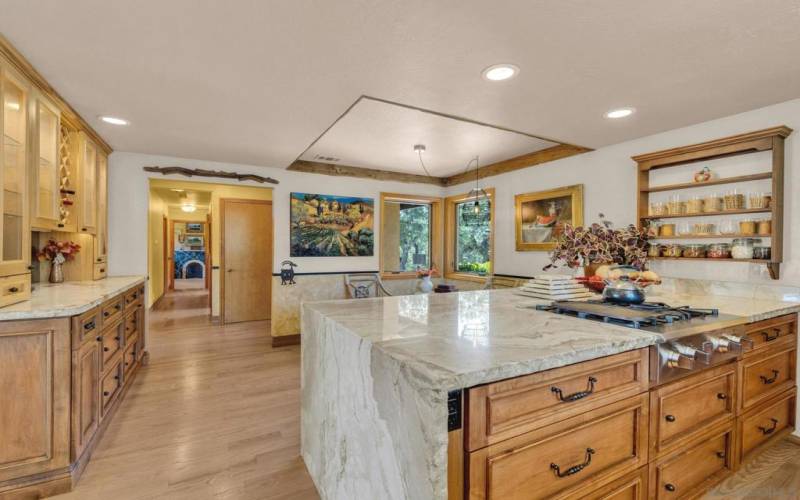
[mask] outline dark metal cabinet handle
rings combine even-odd
[[[93,320],[86,322],[83,326],[84,330],[87,331],[93,330],[96,326],[95,320],[93,318]]]
[[[763,384],[768,385],[774,383],[777,379],[779,375],[779,370],[773,370],[775,369],[772,370],[773,376],[772,378],[768,378],[765,376],[761,375],[760,378]]]
[[[81,230],[81,231],[85,231],[83,232],[87,231],[87,228],[86,227],[82,227]]]
[[[766,331],[761,332],[764,337],[765,342],[770,342],[775,340],[780,336],[781,330],[782,329],[776,328],[771,329],[775,332],[775,336],[770,336],[768,332]]]
[[[594,390],[594,386],[597,381],[595,377],[588,377],[588,388],[584,391],[577,392],[566,396],[564,396],[561,389],[555,386],[551,386],[551,392],[557,395],[559,399],[563,402],[571,402],[579,400],[584,398],[592,394]]]
[[[668,484],[665,484],[665,488],[667,491],[672,492],[676,491],[676,486],[670,483],[666,483]]]
[[[562,472],[560,466],[554,463],[550,463],[550,469],[554,471],[556,475],[560,478],[566,477],[577,473],[581,471],[585,468],[590,465],[592,456],[595,452],[595,450],[591,448],[586,448],[586,457],[584,462],[580,464],[570,467]]]
[[[776,429],[777,428],[778,420],[774,418],[770,418],[771,422],[771,427],[768,428],[760,426],[757,428],[763,433],[761,434],[767,435],[772,434]]]
[[[118,303],[114,305],[115,310],[119,311],[120,309],[121,311],[122,305],[123,304]]]
[[[104,317],[108,317],[110,314],[110,312],[106,311],[104,311],[103,314]]]
[[[8,290],[9,293],[16,293],[20,291],[21,290],[17,287],[10,287]]]
[[[103,395],[107,397],[108,396],[110,395],[110,392],[106,391],[103,391]]]
[[[721,459],[724,459],[726,456],[725,452],[721,451],[717,451],[719,452],[716,452],[716,456]]]
[[[666,415],[665,418],[667,422],[674,422],[676,421],[676,417],[673,415]]]
[[[103,350],[104,352],[108,352],[110,349],[108,347],[104,347]]]
[[[726,400],[728,396],[727,395],[727,394],[722,393],[718,393],[717,396],[718,399],[722,400]]]

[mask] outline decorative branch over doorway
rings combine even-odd
[[[233,179],[241,181],[245,181],[249,180],[261,183],[279,184],[280,182],[270,177],[265,177],[253,174],[242,174],[234,172],[219,171],[200,169],[191,169],[183,167],[174,166],[170,167],[150,166],[146,166],[142,168],[149,172],[156,172],[165,175],[174,174],[178,174],[190,177],[196,176],[201,177],[215,177]]]

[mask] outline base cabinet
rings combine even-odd
[[[449,495],[449,499],[466,498],[470,500],[564,498],[609,499],[691,499],[700,497],[765,448],[795,430],[797,393],[796,376],[797,314],[792,314],[746,325],[745,330],[752,344],[744,353],[724,364],[692,373],[666,384],[648,387],[647,348],[466,389],[465,398],[461,448],[449,454],[450,465],[464,471],[464,495]]]
[[[102,305],[72,318],[0,322],[0,418],[0,499],[42,498],[69,491],[80,475],[135,375],[140,364],[144,335],[142,319],[133,323],[135,330],[126,332],[124,314],[142,317],[141,301],[135,301],[123,308],[123,297],[133,291],[143,297],[143,285],[137,285]],[[109,312],[110,323],[104,324],[103,312]]]

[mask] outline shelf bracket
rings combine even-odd
[[[766,264],[766,265],[771,278],[774,280],[778,280],[780,277],[780,263],[776,262],[770,262]]]

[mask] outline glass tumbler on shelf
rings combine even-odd
[[[703,209],[703,198],[697,195],[692,195],[689,199],[686,204],[686,214],[697,214],[702,213]]]
[[[682,215],[686,213],[686,205],[681,199],[680,195],[671,195],[668,202],[668,215]]]
[[[693,234],[692,226],[687,222],[682,222],[677,225],[677,231],[678,235],[683,236],[688,236]]]
[[[713,193],[705,196],[703,200],[703,212],[709,213],[721,211],[722,207],[722,198],[717,193]]]
[[[769,200],[765,193],[757,192],[751,192],[748,196],[749,208],[754,209],[763,209],[767,208],[769,204]]]
[[[666,205],[662,202],[651,202],[649,208],[649,215],[654,216],[661,216],[667,214],[667,209]]]
[[[740,210],[745,208],[745,195],[734,189],[726,192],[723,198],[723,210],[727,211]]]
[[[719,226],[719,230],[720,234],[727,235],[737,234],[737,225],[733,220],[727,219],[720,222]]]

